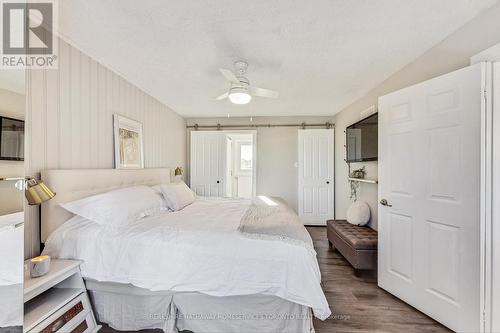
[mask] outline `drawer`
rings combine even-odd
[[[42,322],[29,331],[29,333],[35,332],[46,333],[59,332],[63,333],[78,332],[93,332],[96,326],[95,322],[92,315],[91,306],[87,295],[85,292],[80,294],[66,304]],[[90,316],[92,320],[88,322],[86,318]]]
[[[88,313],[86,317],[80,322],[75,324],[71,327],[69,327],[61,329],[61,332],[82,333],[89,333],[96,332],[98,328],[91,313]]]

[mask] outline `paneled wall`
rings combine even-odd
[[[59,40],[59,68],[55,70],[30,70],[27,75],[26,154],[26,174],[38,176],[42,169],[109,168],[114,168],[113,135],[113,114],[117,113],[143,123],[145,167],[167,167],[186,166],[186,131],[184,119],[169,108],[71,45]],[[39,214],[37,206],[26,209],[26,222],[25,256],[29,257],[39,253]]]

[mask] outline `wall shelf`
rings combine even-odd
[[[359,178],[348,177],[349,182],[350,181],[361,182],[365,183],[378,184],[378,180],[369,179]]]

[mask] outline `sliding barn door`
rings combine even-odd
[[[298,130],[298,213],[302,222],[307,225],[325,225],[327,219],[334,219],[334,129],[305,129],[303,130]]]
[[[191,131],[190,168],[190,182],[191,188],[197,195],[204,196],[214,196],[218,197],[224,195],[224,190],[226,154],[226,136],[223,132],[217,131]]]
[[[480,190],[482,87],[483,83],[482,66],[477,64],[384,96],[379,99],[379,197],[381,205],[379,209],[379,260],[378,283],[383,288],[455,331],[478,332],[480,327]]]

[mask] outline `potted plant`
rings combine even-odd
[[[354,201],[354,202],[357,201],[358,191],[360,186],[359,182],[355,181],[350,181],[350,191],[351,189],[350,199]],[[366,171],[365,166],[361,167],[361,168],[353,170],[350,175],[351,178],[364,179],[366,174]]]
[[[352,171],[350,177],[354,178],[358,178],[361,179],[365,178],[366,172],[365,166],[364,166],[360,168]]]

